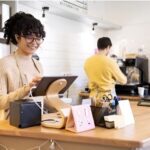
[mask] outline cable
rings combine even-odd
[[[50,141],[48,140],[44,142],[39,145],[40,146],[35,146],[28,149],[26,150],[32,150],[36,149],[41,150],[41,147],[48,143]]]
[[[43,150],[41,149],[45,144],[49,143],[49,148],[48,146],[49,150],[56,150],[58,146],[58,149],[60,150],[64,150],[59,143],[55,141],[52,139],[50,140],[48,140],[42,143],[38,146],[35,146],[28,149],[26,150],[35,150],[33,149]],[[7,148],[6,150],[8,150]]]
[[[37,146],[32,147],[27,149],[28,150],[35,150],[33,149],[43,150],[41,148],[48,143],[49,143],[49,147],[48,145],[49,150],[56,150],[58,148],[60,150],[64,150],[61,145],[57,142],[55,140],[51,139],[51,140],[44,141],[44,142]],[[1,148],[4,148],[4,150],[9,150],[8,147],[7,147],[4,145],[0,144],[0,149],[1,150]]]
[[[56,144],[60,150],[64,150],[59,143],[55,141]]]
[[[38,103],[38,101],[37,103],[33,97],[32,93],[32,89],[34,88],[31,88],[29,92],[29,96],[33,99],[34,103],[42,110],[40,111],[44,111],[42,112],[46,114],[48,113],[43,109],[42,108]]]
[[[29,93],[29,97],[32,98],[32,99],[37,106],[41,109],[41,112],[42,110],[44,114],[48,114],[48,112],[43,109],[42,108],[38,103],[37,100],[36,102],[32,94],[32,89],[34,89],[34,87],[30,89]],[[61,97],[61,98],[64,97],[64,94],[59,94],[57,95]],[[67,95],[67,97],[68,97],[68,96]]]

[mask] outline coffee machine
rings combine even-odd
[[[122,59],[118,59],[118,64],[123,73],[127,76],[127,84],[125,85],[116,84],[116,93],[120,95],[138,95],[138,87],[141,86],[147,86],[148,84],[148,59],[145,57],[138,57],[134,58],[126,58],[124,62]]]

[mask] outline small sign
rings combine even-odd
[[[129,124],[134,124],[135,122],[134,118],[130,104],[129,100],[121,100],[120,102],[119,100],[118,113],[118,114],[123,116],[124,124],[124,126],[131,125]]]
[[[74,132],[82,132],[87,130],[94,129],[95,127],[95,126],[92,114],[91,109],[89,105],[78,105],[76,106],[72,106],[71,109],[70,114],[67,120],[66,126],[66,130],[68,130]]]

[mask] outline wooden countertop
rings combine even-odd
[[[38,126],[22,129],[17,128],[9,125],[10,124],[6,121],[0,121],[0,135],[5,136],[29,137],[31,138],[40,139],[51,139],[69,142],[73,142],[84,143],[101,145],[114,146],[130,148],[142,147],[148,145],[150,146],[150,109],[149,107],[137,106],[137,102],[131,102],[132,109],[134,113],[135,120],[135,124],[127,126],[123,128],[119,129],[107,129],[99,127],[96,127],[96,129],[80,133],[74,133],[67,131],[63,129],[57,129],[47,128],[40,126]]]
[[[129,100],[136,101],[140,100],[140,97],[138,96],[134,96],[122,95],[118,95],[120,98],[124,100],[125,99]],[[89,93],[87,92],[81,92],[80,91],[79,96],[84,98],[85,96],[85,98],[89,97]]]

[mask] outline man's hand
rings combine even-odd
[[[139,81],[139,74],[135,73],[133,73],[131,77],[131,81],[132,79],[135,83],[135,81]]]

